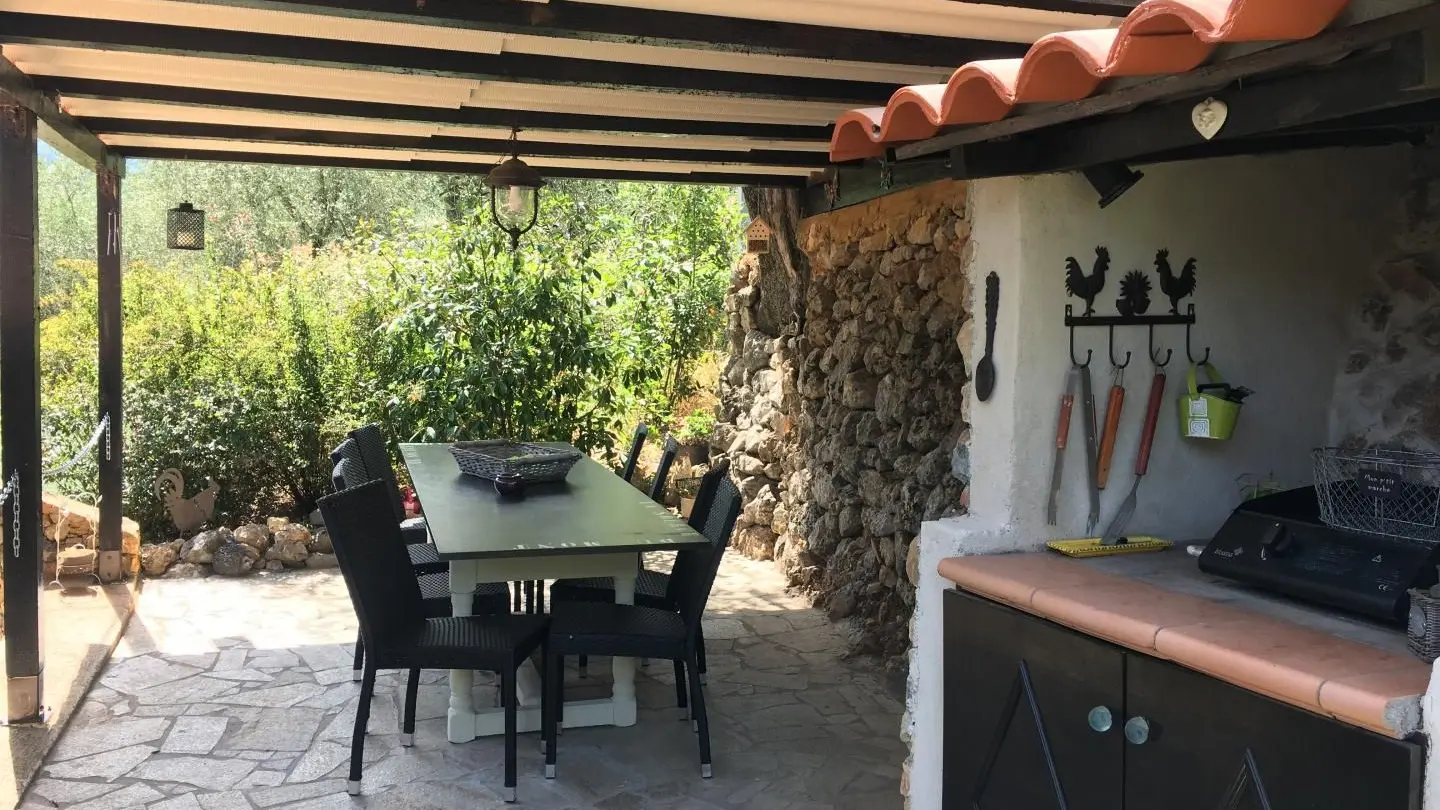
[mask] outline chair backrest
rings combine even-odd
[[[742,507],[740,492],[728,475],[720,478],[709,506],[704,515],[701,532],[710,542],[710,546],[696,550],[700,553],[687,554],[685,563],[678,557],[671,574],[674,595],[680,612],[686,623],[688,633],[693,642],[699,631],[704,609]]]
[[[633,478],[641,451],[648,435],[648,428],[644,423],[640,423],[636,429],[631,442],[628,454],[621,468],[617,473],[623,480],[629,481]]]
[[[336,492],[353,487],[371,480],[360,456],[359,449],[354,439],[348,437],[329,454],[333,465],[332,482]]]
[[[329,533],[357,615],[367,650],[378,652],[393,648],[399,631],[424,621],[423,598],[409,562],[399,524],[394,518],[384,492],[385,482],[376,480],[319,499],[319,506]]]
[[[405,519],[405,511],[397,480],[392,467],[385,437],[379,426],[374,424],[368,424],[350,431],[349,435],[355,442],[367,474],[372,478],[384,482],[387,497],[397,522]]]
[[[649,496],[653,501],[663,504],[665,490],[671,468],[678,453],[679,446],[677,440],[672,436],[667,436],[664,443],[661,457],[656,469]]]
[[[729,461],[721,458],[717,463],[713,465],[702,478],[697,490],[688,524],[697,531],[703,532],[704,523],[720,481],[727,477],[729,470]]]

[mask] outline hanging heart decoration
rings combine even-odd
[[[1212,98],[1207,98],[1192,109],[1191,117],[1192,123],[1199,134],[1208,141],[1214,138],[1223,127],[1228,117],[1228,106],[1225,102]]]

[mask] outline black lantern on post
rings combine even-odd
[[[205,243],[205,212],[186,202],[167,212],[167,245],[168,249],[187,250],[203,250]]]
[[[539,193],[545,182],[540,173],[528,165],[518,157],[518,130],[513,130],[511,138],[512,156],[501,163],[488,173],[484,182],[490,190],[490,208],[494,222],[511,237],[512,252],[518,251],[519,239],[534,226],[538,218]]]

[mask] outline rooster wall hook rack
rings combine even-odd
[[[1095,247],[1096,258],[1089,276],[1073,256],[1065,259],[1065,285],[1068,296],[1081,298],[1086,304],[1083,314],[1077,316],[1069,303],[1065,308],[1065,325],[1069,328],[1070,357],[1073,365],[1081,367],[1089,366],[1093,352],[1087,349],[1083,363],[1076,353],[1074,330],[1078,327],[1105,327],[1109,330],[1108,357],[1112,366],[1124,369],[1132,355],[1126,350],[1122,361],[1116,351],[1114,330],[1118,327],[1148,327],[1148,355],[1152,363],[1162,367],[1171,360],[1172,351],[1156,348],[1154,330],[1156,326],[1174,325],[1186,327],[1187,358],[1196,363],[1190,332],[1196,320],[1194,304],[1187,304],[1182,314],[1181,303],[1195,291],[1197,260],[1193,257],[1186,260],[1177,274],[1170,265],[1169,249],[1159,249],[1154,256],[1154,265],[1159,278],[1159,290],[1170,303],[1169,313],[1151,314],[1153,284],[1148,273],[1138,269],[1129,271],[1121,279],[1118,296],[1115,300],[1115,315],[1096,315],[1093,304],[1104,288],[1105,277],[1110,268],[1111,257],[1107,246]]]

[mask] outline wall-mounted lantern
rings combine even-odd
[[[167,212],[167,248],[179,250],[203,250],[205,245],[205,211],[194,208],[190,203],[186,202]]]
[[[518,129],[511,132],[512,155],[489,172],[485,179],[485,184],[490,190],[490,209],[495,223],[510,236],[512,251],[517,251],[520,238],[534,226],[538,218],[539,194],[545,182],[539,172],[518,157]]]

